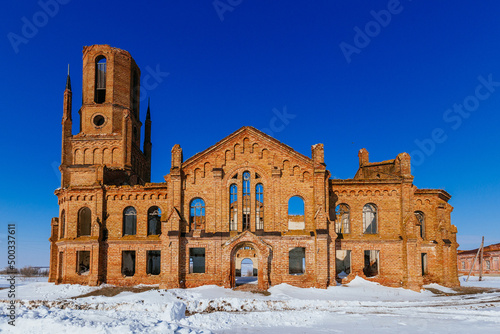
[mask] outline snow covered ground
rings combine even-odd
[[[226,289],[214,285],[190,289],[159,290],[153,287],[139,286],[143,292],[124,291],[112,297],[106,297],[100,293],[110,286],[92,287],[76,285],[55,285],[43,279],[18,279],[16,289],[20,301],[17,305],[15,328],[8,324],[8,289],[0,289],[0,331],[11,333],[240,333],[458,333],[500,333],[500,291],[464,291],[468,294],[459,295],[454,290],[434,284],[427,286],[420,293],[400,288],[389,288],[357,278],[346,286],[331,287],[325,290],[311,288],[305,289],[283,284],[269,288],[270,295]],[[474,276],[467,282],[461,276],[460,281],[463,287],[500,289],[500,277],[487,277],[481,282]],[[0,288],[9,286],[5,276],[0,276]],[[85,297],[73,298],[89,293],[96,294]]]

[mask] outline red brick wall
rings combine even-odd
[[[139,143],[132,143],[132,127],[142,127],[130,110],[131,72],[137,67],[128,52],[105,46],[92,46],[84,49],[82,132],[73,136],[63,129],[62,188],[56,191],[60,207],[66,214],[66,234],[61,238],[61,224],[53,223],[54,232],[51,238],[51,267],[50,280],[62,283],[97,284],[104,282],[120,285],[155,284],[168,288],[215,284],[227,287],[233,286],[237,252],[247,244],[255,249],[259,288],[281,283],[305,287],[325,287],[336,284],[335,250],[351,250],[351,273],[344,281],[363,275],[364,250],[379,250],[379,275],[368,279],[387,285],[418,289],[426,282],[436,282],[450,286],[458,285],[456,262],[456,229],[450,222],[451,207],[447,202],[451,196],[440,190],[420,190],[413,186],[408,154],[400,154],[396,159],[370,164],[366,150],[360,152],[360,167],[354,179],[332,180],[324,162],[323,144],[312,145],[310,158],[251,127],[243,127],[204,151],[183,162],[181,146],[175,145],[172,151],[172,167],[163,184],[144,183],[149,177],[150,163],[139,149]],[[106,104],[95,104],[93,99],[95,56],[106,54],[108,69]],[[289,229],[288,201],[293,195],[304,199],[304,230]],[[342,202],[350,206],[351,233],[338,236],[335,232],[335,206]],[[250,229],[244,232],[242,217],[243,182],[242,176],[245,171],[251,172]],[[190,202],[199,197],[205,202],[205,224],[202,230],[192,230],[190,223]],[[376,234],[363,234],[363,206],[368,203],[376,204],[378,211],[378,230]],[[305,247],[305,274],[289,275],[289,251],[295,247]],[[152,206],[159,206],[162,212],[162,235],[147,236],[147,211]],[[257,230],[255,223],[255,187],[258,182],[264,186],[264,230]],[[205,248],[205,273],[189,273],[189,248]],[[86,205],[92,212],[91,236],[77,237],[78,211]],[[132,205],[137,211],[137,234],[132,236],[123,236],[123,210]],[[238,185],[238,230],[230,231],[229,186]],[[146,275],[146,254],[148,250],[161,250],[161,275]],[[122,254],[124,250],[136,251],[136,269],[133,277],[122,276]],[[91,252],[91,269],[87,275],[77,273],[77,251],[86,250]],[[419,224],[413,213],[418,210],[425,213],[425,237],[421,238]],[[94,113],[105,115],[108,122],[98,129],[91,124]],[[422,276],[421,253],[428,253],[428,273]],[[71,125],[68,120],[66,106],[64,128]],[[65,92],[66,105],[72,94]]]

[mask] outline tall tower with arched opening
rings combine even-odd
[[[79,133],[73,136],[71,132],[71,106],[72,102],[71,85],[67,85],[64,97],[63,133],[61,170],[62,176],[62,187],[107,184],[124,185],[143,184],[150,181],[151,146],[150,135],[150,121],[149,106],[146,121],[144,151],[140,149],[141,139],[140,102],[140,69],[127,51],[105,45],[84,46],[83,53],[82,105],[79,111],[80,117]]]

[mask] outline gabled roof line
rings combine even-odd
[[[279,146],[283,146],[289,149],[301,159],[309,163],[312,163],[312,159],[299,152],[295,150],[291,147],[285,144],[265,133],[251,126],[244,126],[230,134],[206,149],[201,152],[199,152],[189,158],[182,163],[183,167],[196,161],[196,160],[214,150],[230,140],[240,133],[246,130],[254,133],[261,136]]]

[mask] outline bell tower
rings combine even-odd
[[[145,154],[140,148],[141,129],[142,125],[139,117],[140,105],[140,70],[131,56],[127,51],[105,45],[94,45],[83,47],[83,72],[82,105],[79,111],[80,119],[80,130],[78,134],[73,135],[63,132],[63,156],[61,170],[63,176],[62,187],[81,185],[108,184],[120,185],[125,184],[143,184],[150,181],[150,150]],[[68,118],[67,107],[65,101],[65,120]],[[147,137],[147,148],[152,145]],[[147,127],[151,123],[148,114]],[[65,100],[68,94],[66,89]]]

